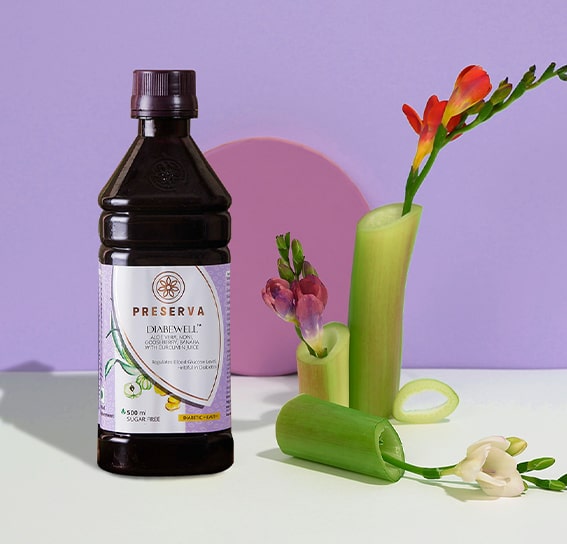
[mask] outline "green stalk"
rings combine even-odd
[[[413,205],[410,212],[402,217],[402,204],[391,204],[373,210],[364,216],[357,224],[351,281],[349,311],[350,347],[350,407],[378,416],[390,417],[399,385],[402,349],[403,306],[407,273],[422,211],[421,206]]]
[[[308,394],[318,398],[346,406],[349,404],[349,331],[346,325],[332,321],[323,327],[323,344],[327,350],[327,355],[321,359],[311,355],[304,341],[300,343],[296,351],[299,387],[299,392]]]
[[[385,462],[382,457],[382,451],[390,458],[404,462],[403,448],[399,436],[387,419],[367,414],[304,394],[289,401],[282,407],[276,422],[276,439],[282,452],[295,457],[379,478],[391,482],[396,482],[402,477],[404,469]]]
[[[383,451],[382,456],[384,461],[403,470],[419,475],[427,479],[439,479],[444,475],[443,472],[453,469],[455,465],[444,467],[422,467],[413,465],[388,454]]]
[[[441,149],[448,141],[444,140],[445,131],[444,127],[440,126],[435,137],[433,149],[421,171],[410,170],[406,184],[404,204],[403,203],[402,215],[408,214],[411,210],[413,205],[413,201],[417,192],[431,169]]]

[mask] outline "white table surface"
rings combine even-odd
[[[557,493],[530,488],[523,497],[490,499],[473,485],[454,480],[426,481],[407,473],[396,485],[286,456],[278,450],[273,427],[280,406],[297,393],[296,377],[233,377],[233,431],[235,442],[235,463],[231,469],[217,475],[175,478],[136,478],[109,474],[96,467],[96,401],[97,379],[95,373],[4,373],[0,374],[0,543],[176,543],[203,542],[291,543],[380,542],[424,543],[511,542],[519,544],[565,534],[564,519],[567,512],[567,492]],[[407,461],[427,466],[445,465],[461,460],[468,444],[491,434],[525,437],[530,447],[518,460],[546,456],[556,457],[557,464],[540,475],[558,478],[567,471],[567,370],[520,371],[502,370],[408,370],[403,371],[402,382],[421,377],[438,378],[452,385],[462,399],[456,411],[444,422],[426,425],[394,424],[404,444]]]

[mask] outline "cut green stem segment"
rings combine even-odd
[[[282,407],[276,422],[276,438],[281,451],[288,455],[374,477],[395,483],[402,477],[404,470],[384,461],[383,454],[387,455],[389,459],[404,461],[404,452],[399,436],[387,419],[367,414],[305,394],[301,394],[288,402]]]
[[[399,391],[395,399],[393,406],[393,417],[400,422],[411,423],[431,423],[438,422],[452,413],[457,407],[459,402],[459,398],[455,391],[448,385],[438,380],[425,378],[411,381],[405,384]],[[406,410],[404,406],[410,398],[428,392],[435,392],[445,397],[445,402],[431,408],[415,410]]]
[[[299,388],[299,393],[304,393],[345,406],[349,405],[349,331],[346,325],[336,322],[331,322],[323,326],[323,344],[327,350],[327,355],[323,358],[314,357],[309,351],[305,343],[301,342],[296,351]]]
[[[357,225],[350,291],[349,314],[350,344],[350,406],[371,414],[386,417],[391,417],[394,400],[399,388],[402,347],[403,310],[406,279],[415,240],[422,212],[421,206],[414,205],[409,213],[402,217],[402,204],[392,204],[375,209],[363,216]]]

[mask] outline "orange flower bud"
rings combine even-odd
[[[470,107],[484,99],[490,93],[492,86],[488,75],[482,67],[476,65],[472,65],[463,69],[456,80],[452,94],[447,103],[442,119],[442,124],[447,127],[452,118],[459,115]]]

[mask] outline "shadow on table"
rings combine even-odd
[[[61,374],[52,372],[52,368],[40,362],[30,361],[0,372],[0,419],[30,435],[92,466],[96,466],[97,414],[97,376],[92,373]]]
[[[258,453],[258,457],[298,467],[325,474],[327,474],[370,485],[381,486],[391,485],[391,483],[380,479],[335,467],[322,464],[302,459],[287,456],[275,447],[274,449],[268,450]]]
[[[347,479],[361,483],[378,486],[394,485],[395,483],[382,480],[369,476],[352,472],[338,468],[301,459],[287,456],[278,449],[271,449],[258,454],[259,457],[317,472]],[[437,488],[444,491],[448,496],[461,502],[494,500],[497,498],[486,495],[479,487],[474,484],[458,481],[436,480],[427,480],[406,472],[403,477],[417,482],[421,484]]]
[[[97,377],[95,373],[57,373],[49,366],[37,361],[29,361],[0,372],[0,419],[28,434],[92,466],[96,466],[98,392]],[[264,400],[275,407],[253,420],[233,418],[233,431],[239,432],[252,430],[261,427],[274,425],[281,406],[297,393],[294,387],[282,391],[268,396]]]
[[[240,418],[232,418],[232,432],[239,432],[248,431],[267,426],[274,425],[279,412],[278,408],[274,410],[271,410],[264,413],[257,419],[251,420],[247,420]]]
[[[232,430],[236,432],[248,431],[263,427],[274,425],[281,408],[285,403],[298,394],[296,384],[286,384],[282,387],[286,388],[279,392],[270,394],[264,397],[262,401],[275,407],[261,414],[259,418],[249,420],[234,416],[234,412],[237,411],[233,405]],[[254,380],[254,377],[246,377],[246,379]]]
[[[490,496],[486,494],[474,483],[451,480],[426,480],[414,475],[410,475],[406,474],[404,477],[418,482],[423,485],[440,488],[450,497],[462,502],[477,501],[492,501],[497,499],[499,497]]]

